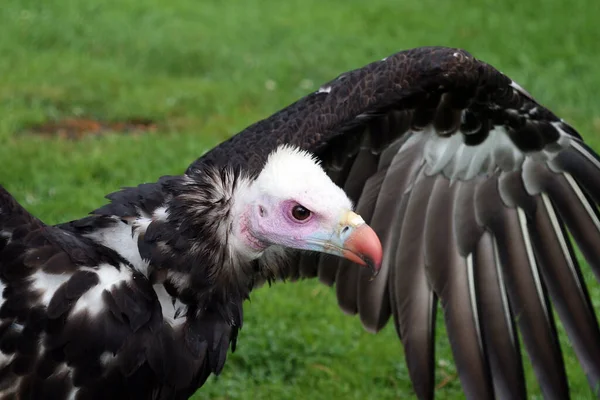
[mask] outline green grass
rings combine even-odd
[[[154,180],[161,175],[182,172],[189,162],[223,139],[297,99],[337,75],[405,48],[427,45],[444,45],[464,48],[511,76],[544,104],[576,126],[593,147],[600,150],[600,44],[597,23],[600,16],[600,3],[596,0],[497,1],[371,0],[322,1],[312,0],[275,1],[119,0],[3,0],[0,9],[0,181],[29,209],[48,223],[77,218],[103,203],[103,195],[122,186]],[[239,349],[229,359],[221,378],[213,379],[197,394],[196,399],[316,399],[413,398],[401,347],[390,325],[377,336],[364,333],[358,320],[339,313],[333,291],[312,281],[258,290],[246,308],[246,321],[239,340]],[[86,116],[110,121],[141,116],[159,121],[159,132],[138,136],[111,135],[74,142],[25,134],[31,125],[71,116]],[[593,397],[571,351],[566,358],[575,399]],[[456,373],[442,329],[438,335],[439,382]],[[460,383],[454,378],[438,392],[439,398],[461,398]],[[530,370],[527,382],[534,396],[541,397]],[[591,293],[598,305],[600,289],[596,283]]]

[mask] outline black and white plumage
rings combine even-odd
[[[317,250],[346,257],[377,270],[381,264],[382,249],[376,234],[353,212],[350,200],[331,180],[309,153],[284,146],[271,153],[265,167],[256,175],[221,164],[204,165],[182,176],[162,178],[159,182],[114,194],[112,203],[88,217],[56,226],[47,226],[29,214],[0,186],[0,273],[3,297],[0,307],[0,398],[37,399],[187,399],[211,374],[221,372],[229,346],[234,350],[238,332],[242,325],[242,304],[255,284],[284,276],[289,249]]]
[[[404,346],[406,359],[417,396],[425,400],[434,396],[434,322],[438,300],[443,307],[447,330],[463,388],[468,398],[527,398],[517,329],[546,398],[567,398],[569,389],[551,305],[560,318],[592,388],[600,385],[600,330],[568,233],[572,235],[596,276],[600,277],[600,220],[596,207],[600,199],[600,160],[572,127],[538,103],[514,81],[462,50],[430,47],[405,51],[342,75],[292,105],[251,126],[194,162],[183,177],[171,177],[108,195],[111,202],[85,219],[56,227],[44,227],[7,197],[0,205],[0,233],[6,238],[0,258],[4,295],[0,344],[5,366],[1,375],[20,382],[19,390],[63,390],[59,385],[89,384],[75,393],[81,398],[138,390],[157,398],[186,397],[205,381],[207,374],[221,370],[230,341],[233,345],[242,320],[242,303],[251,288],[267,279],[317,277],[326,284],[335,284],[340,307],[349,314],[359,314],[365,328],[377,332],[392,318]],[[236,203],[236,184],[248,185],[266,169],[270,155],[283,144],[314,152],[331,178],[356,205],[356,210],[376,232],[383,243],[383,260],[377,277],[345,260],[323,254],[280,250],[281,246],[267,246],[256,260],[241,243],[223,247],[222,218],[231,217],[229,202]],[[30,344],[42,328],[61,330],[50,343]],[[59,358],[37,360],[43,346]],[[252,259],[240,269],[232,254]],[[110,274],[88,270],[92,263],[98,269],[111,264]],[[364,252],[377,254],[372,239]],[[51,363],[53,374],[36,372]],[[303,168],[276,169],[285,175]],[[86,309],[91,316],[79,317],[78,308]],[[76,364],[82,359],[94,361],[88,366]],[[70,373],[68,383],[58,378]]]
[[[170,304],[161,304],[156,298],[169,299],[167,284],[153,286],[148,278],[128,260],[110,248],[96,244],[95,232],[108,232],[120,242],[119,221],[109,217],[88,218],[60,227],[48,227],[25,212],[4,190],[0,194],[1,223],[0,261],[2,277],[3,301],[0,310],[1,398],[33,399],[110,398],[185,398],[194,392],[194,386],[201,385],[211,371],[219,372],[230,342],[234,344],[240,324],[227,322],[213,310],[202,315],[194,314],[177,300]],[[241,302],[236,302],[230,308],[238,312],[235,322],[241,322]],[[177,316],[181,309],[188,318]]]

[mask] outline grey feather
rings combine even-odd
[[[396,219],[399,214],[400,203],[397,198],[408,189],[423,166],[422,151],[424,140],[414,140],[402,147],[391,163],[379,190],[379,193],[370,224],[378,235],[384,248],[391,248],[398,241],[400,224]],[[371,332],[378,332],[386,323],[390,316],[389,295],[387,286],[391,257],[390,253],[386,251],[379,274],[373,279],[369,271],[364,269],[360,270],[358,282],[358,309],[363,326]]]
[[[406,360],[416,394],[420,399],[433,399],[434,383],[434,335],[437,300],[432,289],[425,269],[424,248],[424,233],[422,229],[425,223],[426,209],[422,205],[427,203],[430,192],[434,182],[434,178],[424,178],[406,197],[410,196],[407,202],[398,245],[395,254],[395,267],[391,271],[390,279],[394,281],[395,322],[404,346]]]
[[[485,232],[482,236],[473,254],[475,286],[477,294],[479,310],[479,316],[484,345],[492,377],[495,397],[501,399],[527,399],[519,341],[507,296],[506,289],[499,259],[497,245],[489,232]]]
[[[477,219],[492,231],[498,245],[498,251],[510,303],[523,337],[524,342],[530,356],[544,395],[549,398],[568,398],[569,392],[564,365],[551,310],[545,295],[545,291],[531,247],[525,214],[521,209],[510,209],[503,204],[500,198],[497,179],[490,179],[479,187],[476,198]]]
[[[319,277],[323,282],[322,276],[326,277],[335,276],[336,286],[336,290],[339,306],[347,313],[354,314],[358,311],[357,300],[358,277],[360,272],[359,266],[348,261],[336,259],[335,263],[327,264],[321,263],[319,266]],[[369,178],[366,183],[362,194],[356,207],[356,211],[366,220],[369,221],[374,210],[379,190],[384,180],[386,171],[378,172]]]
[[[545,194],[537,197],[537,211],[534,219],[530,222],[529,229],[535,251],[545,282],[558,314],[563,323],[592,388],[600,385],[600,332],[592,303],[581,275],[581,271],[563,223],[561,222],[549,197]]]
[[[448,335],[459,374],[466,397],[470,399],[489,398],[493,396],[493,389],[487,363],[483,353],[483,344],[479,322],[478,300],[474,286],[472,257],[465,258],[460,255],[453,234],[453,217],[450,211],[453,209],[453,202],[458,186],[450,187],[449,181],[442,176],[434,177],[435,183],[430,194],[425,225],[425,262],[429,279],[442,304]]]

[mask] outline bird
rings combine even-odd
[[[229,346],[235,348],[238,332],[242,325],[242,304],[257,280],[272,280],[282,274],[288,248],[320,251],[344,257],[377,271],[381,263],[382,249],[378,237],[359,215],[352,211],[352,203],[343,190],[334,184],[311,153],[284,144],[272,152],[258,176],[217,164],[199,167],[179,177],[163,177],[158,188],[142,186],[138,199],[132,199],[129,192],[120,193],[106,213],[100,210],[88,217],[50,227],[30,214],[4,189],[0,189],[0,267],[3,299],[0,307],[1,397],[23,399],[171,399],[188,398],[209,376],[222,370]]]
[[[544,398],[569,398],[569,386],[553,312],[559,317],[592,390],[600,386],[600,329],[581,270],[589,267],[600,279],[600,157],[571,125],[551,112],[511,78],[461,48],[421,47],[401,51],[335,78],[299,100],[241,131],[192,162],[183,173],[107,194],[108,202],[81,219],[48,227],[27,212],[4,188],[0,195],[0,277],[4,296],[0,308],[0,389],[4,397],[29,398],[52,392],[54,398],[187,398],[213,374],[221,373],[228,349],[235,350],[243,318],[243,303],[254,288],[273,282],[315,278],[334,288],[341,311],[359,317],[366,330],[376,333],[392,322],[403,348],[408,371],[417,399],[434,399],[436,309],[441,306],[452,353],[466,399],[527,398],[522,354],[527,352]],[[579,265],[576,248],[584,255],[588,265]]]

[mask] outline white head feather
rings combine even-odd
[[[318,159],[311,153],[289,145],[284,145],[277,148],[269,157],[262,171],[254,183],[254,187],[259,193],[266,194],[275,198],[301,200],[303,205],[310,209],[316,205],[322,210],[329,208],[336,209],[344,207],[348,210],[352,210],[352,203],[343,190],[334,183],[321,166]]]

